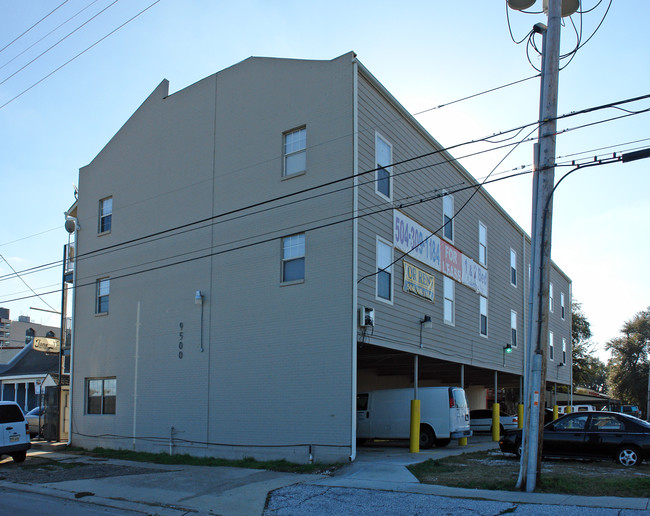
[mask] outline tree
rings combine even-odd
[[[606,392],[607,369],[605,363],[593,355],[593,343],[589,342],[592,335],[589,321],[581,309],[581,304],[577,302],[572,302],[572,347],[573,381],[575,385],[594,390],[602,393]]]
[[[612,389],[612,393],[623,402],[645,407],[647,400],[647,390],[649,369],[648,354],[648,348],[650,341],[650,306],[647,309],[637,313],[631,320],[625,322],[621,330],[623,336],[610,340],[605,347],[612,352],[611,358],[608,365],[609,373],[608,381]]]

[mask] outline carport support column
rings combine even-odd
[[[494,371],[494,401],[492,409],[492,441],[499,441],[500,435],[500,406],[498,402],[498,375],[497,371]]]
[[[420,401],[418,398],[418,378],[419,356],[417,353],[414,357],[414,398],[411,402],[410,421],[410,444],[409,449],[410,453],[419,453],[420,427]]]

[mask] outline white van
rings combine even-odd
[[[439,447],[446,446],[453,439],[471,436],[469,410],[464,391],[461,387],[425,387],[417,389],[420,402],[420,448],[425,449],[430,448],[434,445]],[[357,396],[357,439],[408,439],[410,432],[410,407],[414,392],[412,388],[360,392]]]
[[[19,406],[14,401],[0,401],[0,458],[4,455],[10,455],[15,462],[23,462],[26,457],[26,453],[31,447],[29,431],[29,427]]]
[[[581,412],[596,411],[596,410],[595,406],[591,405],[573,405],[575,406],[570,406],[572,407],[571,412]],[[568,412],[566,412],[567,406],[558,406],[558,413],[560,414],[564,414]]]

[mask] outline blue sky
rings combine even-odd
[[[412,114],[535,74],[526,56],[526,45],[511,41],[504,2],[477,1],[343,2],[163,0],[13,101],[18,95],[152,4],[154,0],[68,0],[54,13],[0,53],[0,143],[0,174],[4,206],[0,235],[0,254],[18,271],[59,260],[68,235],[63,229],[63,212],[71,205],[79,168],[88,164],[164,77],[174,92],[252,55],[308,59],[331,59],[351,50]],[[650,278],[645,269],[650,250],[650,160],[582,169],[563,181],[554,198],[553,259],[573,280],[573,297],[582,303],[599,346],[617,335],[623,322],[650,304]],[[601,27],[559,74],[559,115],[650,93],[650,30],[650,3],[639,0],[614,0]],[[533,80],[416,116],[435,138],[446,146],[477,139],[537,120],[540,81]],[[557,145],[558,162],[650,146],[650,113],[579,127],[626,113],[611,109],[561,121]],[[44,324],[57,324],[57,317],[29,307],[60,309],[60,294],[9,302],[32,293],[21,280],[5,278],[12,270],[0,259],[0,305],[11,309],[12,319],[25,314]],[[0,1],[0,49],[61,4],[63,0]],[[528,233],[531,215],[531,175],[490,185],[487,189]],[[504,158],[506,150],[498,150],[460,161],[480,181]],[[582,21],[584,41],[600,23],[610,1],[584,0]],[[47,292],[60,287],[60,268],[22,277],[37,292]],[[496,174],[532,164],[532,143],[524,143],[496,168]],[[509,12],[514,37],[521,40],[544,15]],[[577,38],[568,20],[562,30],[563,53],[573,49]],[[18,70],[105,7],[103,13],[22,70]],[[453,152],[456,158],[494,145],[463,147]],[[621,106],[634,111],[650,107],[650,100]],[[50,31],[86,7],[81,14],[45,38]],[[568,169],[558,168],[556,180]],[[541,0],[532,9],[541,10]]]

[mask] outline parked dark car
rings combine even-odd
[[[645,459],[650,459],[650,423],[622,413],[597,411],[570,413],[544,426],[542,455],[546,457],[605,458],[612,458],[625,467],[639,465]],[[521,451],[521,430],[506,432],[499,442],[502,452],[519,455]]]

